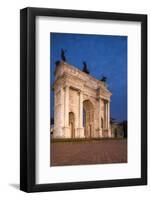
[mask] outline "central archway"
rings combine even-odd
[[[94,109],[93,105],[90,100],[87,100],[83,101],[83,123],[85,138],[91,138],[93,134],[94,130]]]

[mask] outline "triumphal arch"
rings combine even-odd
[[[67,63],[63,61],[61,61],[57,64],[55,72],[54,93],[55,102],[54,105],[54,127],[53,138],[90,138],[111,137],[110,120],[110,102],[111,92],[107,88],[105,83],[96,79],[90,75]]]

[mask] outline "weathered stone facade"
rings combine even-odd
[[[90,138],[111,137],[110,120],[110,100],[111,94],[107,88],[106,84],[85,73],[73,66],[65,62],[61,61],[57,65],[55,73],[54,92],[55,103],[54,122],[54,131],[53,138]]]

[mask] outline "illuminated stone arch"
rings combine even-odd
[[[106,85],[102,82],[96,79],[90,75],[85,73],[81,71],[75,67],[65,62],[61,61],[57,66],[55,73],[54,92],[54,131],[53,138],[89,138],[111,137],[110,126],[110,98],[111,94]]]

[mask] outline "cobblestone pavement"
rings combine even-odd
[[[108,140],[101,140],[97,141],[93,140],[89,141],[69,142],[55,142],[51,143],[51,166],[72,165],[94,164],[98,164],[117,163],[123,163],[127,162],[127,140],[125,139],[120,139],[114,140],[116,139],[112,139]]]

